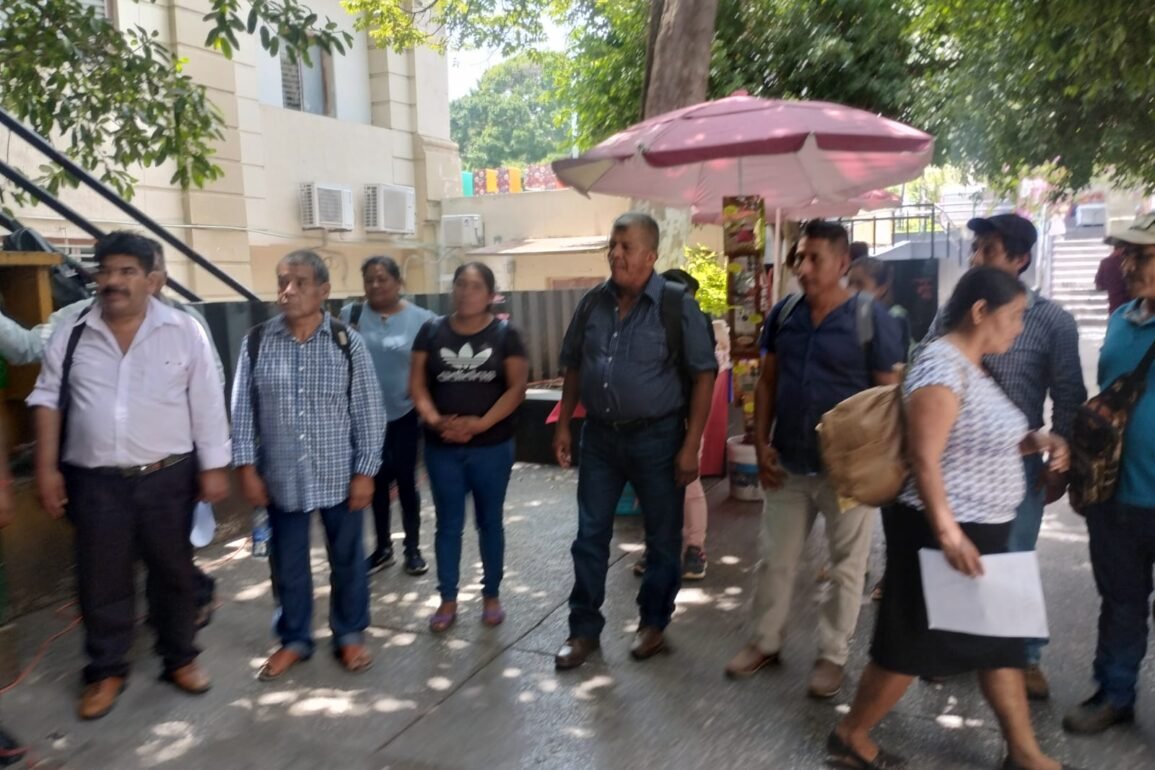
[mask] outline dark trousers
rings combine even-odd
[[[271,530],[270,549],[270,565],[275,593],[280,606],[277,611],[276,631],[283,646],[304,657],[310,657],[315,648],[312,629],[313,589],[310,550],[311,513],[305,512],[287,512],[270,505],[268,509]],[[368,578],[364,567],[363,516],[361,511],[350,512],[347,500],[335,506],[319,510],[325,533],[330,566],[330,610],[329,619],[334,649],[363,642],[363,633],[369,624],[369,601]]]
[[[375,478],[375,488],[372,504],[378,551],[384,551],[391,548],[391,487],[396,484],[402,515],[402,523],[404,531],[404,550],[407,555],[419,549],[420,511],[420,499],[417,487],[416,468],[420,427],[417,413],[415,409],[396,420],[388,422],[384,441],[381,467]]]
[[[130,477],[70,466],[65,468],[69,518],[76,530],[76,555],[79,604],[85,628],[85,649],[89,662],[84,671],[84,680],[90,683],[112,676],[128,675],[127,655],[132,643],[135,620],[135,562],[139,556],[147,567],[146,592],[151,620],[156,632],[156,651],[169,671],[193,662],[199,651],[194,647],[197,581],[189,535],[197,485],[195,462],[188,460],[144,476]]]
[[[1155,564],[1155,509],[1140,508],[1113,502],[1089,510],[1087,517],[1092,569],[1101,600],[1097,646],[1094,664],[1094,676],[1109,703],[1119,709],[1134,705],[1141,662],[1147,652],[1148,622]]]
[[[620,432],[607,425],[587,418],[583,428],[580,452],[578,495],[579,519],[577,536],[571,548],[576,579],[569,600],[571,637],[598,638],[606,622],[599,609],[603,603],[616,506],[627,481],[634,487],[640,504],[645,534],[646,568],[637,599],[641,625],[664,629],[670,621],[681,580],[682,531],[685,493],[675,480],[675,458],[684,441],[685,429],[682,416],[671,416],[634,431]]]
[[[436,511],[435,553],[439,592],[443,601],[456,601],[460,576],[460,564],[466,512],[466,499],[472,494],[483,571],[482,595],[491,598],[498,597],[503,574],[504,548],[503,509],[515,453],[513,439],[491,446],[444,445],[428,441],[425,448],[426,466]]]

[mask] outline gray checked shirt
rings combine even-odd
[[[1008,353],[983,357],[985,368],[1010,399],[1027,416],[1031,431],[1044,426],[1044,407],[1048,392],[1053,402],[1052,430],[1069,440],[1074,417],[1078,408],[1087,398],[1079,352],[1079,335],[1076,322],[1072,315],[1056,303],[1031,290],[1025,315],[1023,330]],[[926,344],[944,333],[944,311],[940,308],[922,344]]]
[[[337,505],[347,498],[352,475],[375,476],[381,464],[386,421],[380,390],[366,346],[357,332],[350,330],[350,351],[353,363],[351,390],[348,363],[331,330],[327,311],[318,329],[305,342],[296,341],[281,315],[266,322],[255,370],[251,372],[247,336],[241,347],[232,396],[234,466],[256,465],[267,486],[272,503],[282,510],[308,512]],[[259,415],[254,415],[252,385],[255,380]]]

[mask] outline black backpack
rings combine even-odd
[[[668,354],[666,363],[677,369],[683,385],[683,391],[688,403],[692,378],[687,367],[684,353],[682,319],[682,307],[685,288],[682,284],[671,281],[664,281],[659,310],[660,317],[665,333]],[[594,303],[600,299],[609,282],[603,282],[586,293],[579,302],[575,312],[573,321],[577,334],[577,348],[580,352],[584,346],[585,331],[594,308]],[[713,340],[712,324],[709,329]]]

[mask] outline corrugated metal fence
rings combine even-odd
[[[561,377],[558,361],[563,337],[575,308],[586,289],[562,290],[511,292],[502,294],[494,312],[508,316],[510,322],[522,335],[528,352],[531,382]],[[278,312],[275,303],[222,302],[198,304],[208,321],[214,341],[221,355],[230,387],[242,340],[248,329]],[[450,309],[450,296],[445,294],[410,295],[409,300],[438,314],[448,313]],[[334,300],[329,303],[329,310],[336,315],[347,300]]]

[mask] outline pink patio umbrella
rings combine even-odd
[[[898,195],[886,190],[876,190],[839,202],[816,202],[781,212],[784,218],[792,220],[801,220],[819,218],[829,218],[850,217],[862,211],[875,211],[883,209],[897,208],[902,205],[902,200]],[[723,223],[720,199],[717,204],[707,209],[693,207],[692,220],[694,224],[712,224],[719,225]]]
[[[585,194],[592,192],[634,197],[670,206],[697,207],[704,211],[718,210],[725,195],[761,195],[767,208],[784,212],[812,205],[837,203],[916,177],[933,157],[933,137],[914,128],[864,111],[832,103],[759,99],[741,94],[653,117],[615,135],[578,157],[552,163],[559,180]]]

